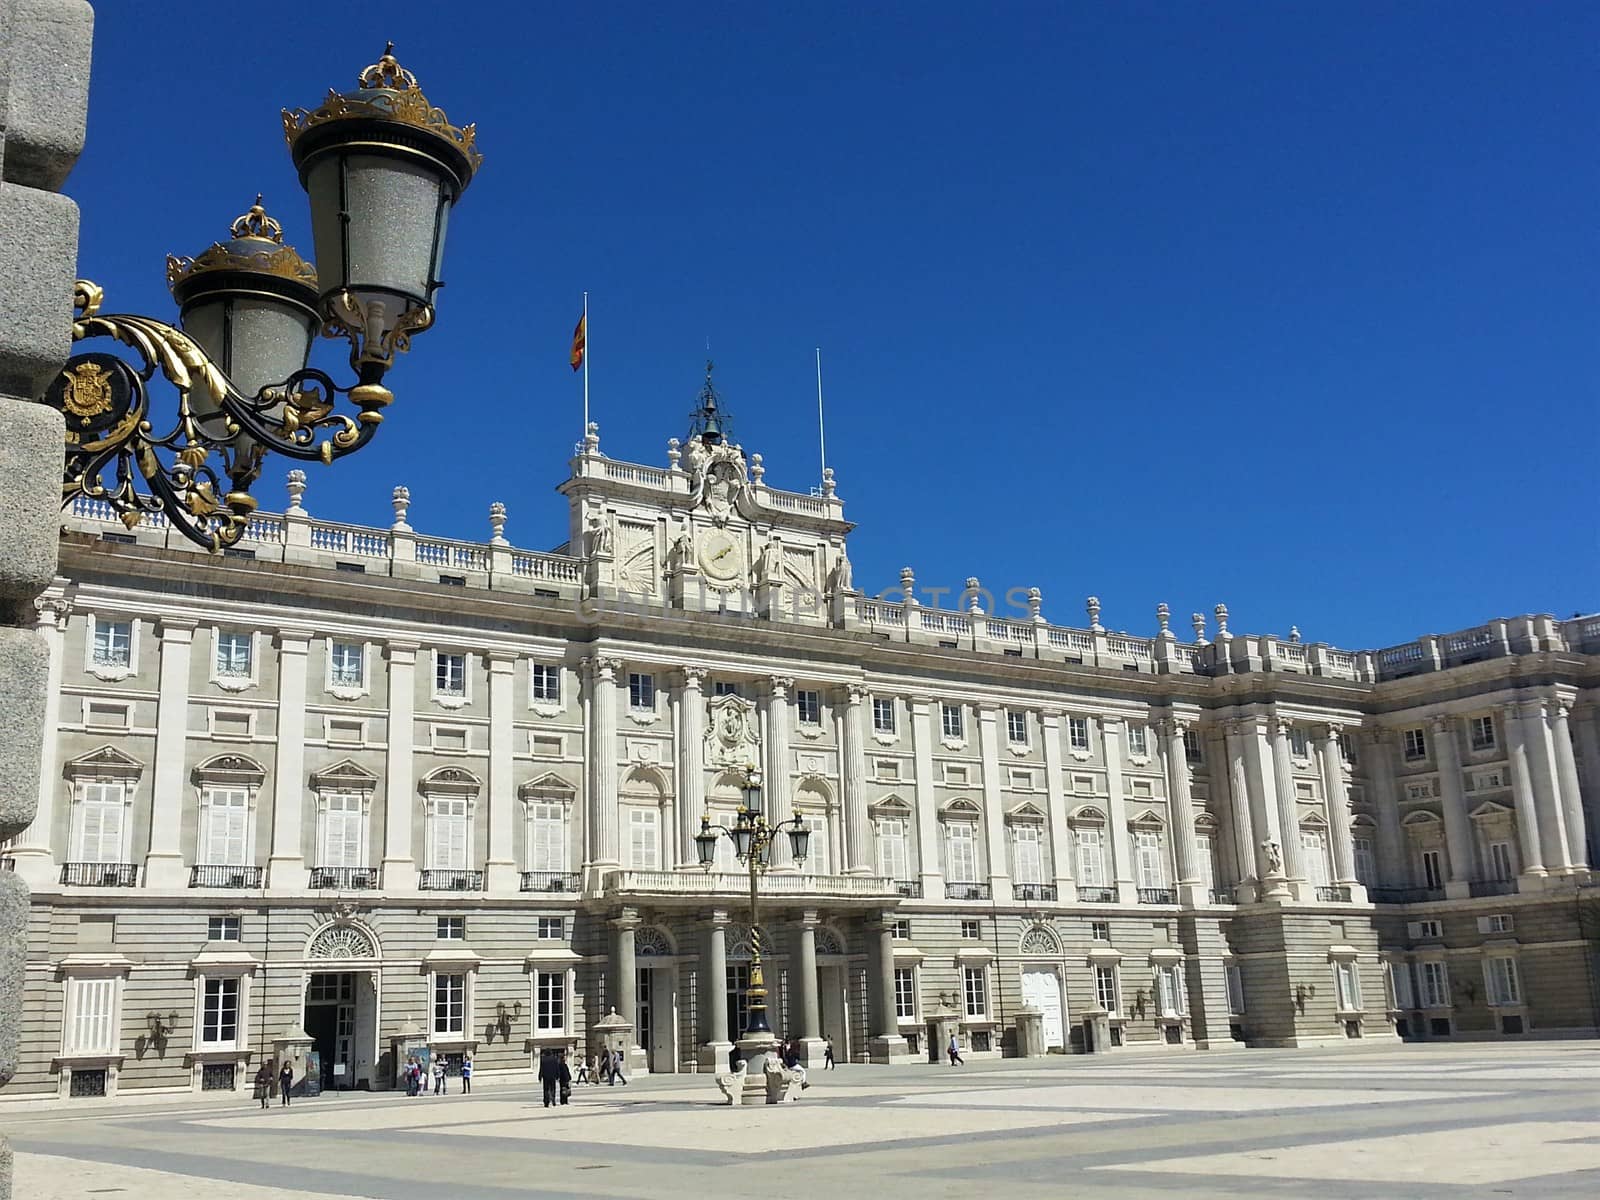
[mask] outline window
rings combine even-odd
[[[95,618],[94,625],[92,656],[91,663],[95,666],[127,669],[131,667],[132,643],[132,622],[105,621]]]
[[[239,941],[241,937],[241,918],[232,916],[215,916],[208,918],[207,937],[208,941]]]
[[[897,1019],[905,1021],[914,1020],[916,1016],[916,1005],[917,995],[914,970],[910,968],[895,968],[894,973],[895,1005]]]
[[[434,870],[466,870],[470,861],[469,828],[469,801],[464,797],[435,797],[428,801],[428,866]]]
[[[959,740],[964,738],[964,716],[962,708],[958,705],[942,704],[942,727],[943,733],[946,738]]]
[[[1309,884],[1314,887],[1327,887],[1329,883],[1329,870],[1328,849],[1326,835],[1320,830],[1302,829],[1300,835],[1303,864]]]
[[[1478,927],[1480,932],[1499,934],[1511,933],[1514,929],[1514,916],[1509,913],[1498,913],[1484,916],[1478,918]]]
[[[527,871],[563,873],[566,867],[565,805],[559,802],[535,801],[528,805],[526,834],[527,848]]]
[[[1087,752],[1090,748],[1088,722],[1086,718],[1071,715],[1068,719],[1069,742],[1070,748],[1075,751]]]
[[[1246,1011],[1241,969],[1237,963],[1227,963],[1225,969],[1228,1010],[1231,1015],[1242,1015]]]
[[[907,919],[897,919],[891,923],[891,939],[896,940],[909,941],[911,934],[911,922]]]
[[[1425,732],[1421,727],[1403,731],[1403,754],[1406,761],[1415,761],[1425,759],[1427,754]]]
[[[247,863],[248,850],[249,794],[246,789],[211,787],[204,790],[202,801],[202,823],[199,862],[204,865],[221,866],[243,866]]]
[[[829,855],[829,837],[826,817],[821,815],[801,815],[801,825],[810,831],[804,868],[808,873],[816,875],[825,875],[830,873]],[[784,850],[788,849],[788,837],[784,836]]]
[[[466,694],[466,654],[437,652],[435,662],[435,694],[440,696],[464,698]]]
[[[200,1045],[215,1048],[233,1047],[237,1042],[238,1032],[240,982],[238,978],[207,978],[204,982]]]
[[[441,940],[465,940],[465,916],[442,916],[437,918],[436,925],[436,939]]]
[[[1502,840],[1489,843],[1488,847],[1491,878],[1500,881],[1509,881],[1515,877],[1510,842]]]
[[[631,710],[642,712],[653,712],[655,708],[655,687],[653,675],[646,673],[629,673],[629,701]]]
[[[540,971],[535,972],[535,1032],[540,1033],[560,1033],[566,1029],[566,973],[562,971]]]
[[[1128,750],[1131,755],[1148,756],[1148,735],[1147,728],[1141,724],[1129,724],[1128,729]]]
[[[1013,880],[1019,884],[1040,884],[1044,882],[1042,851],[1041,827],[1033,824],[1018,824],[1013,829]]]
[[[874,732],[891,735],[896,732],[896,722],[894,702],[891,698],[874,697],[872,701],[873,724]]]
[[[905,880],[910,877],[907,822],[903,817],[881,818],[877,823],[877,836],[878,866],[880,875],[895,880]]]
[[[659,866],[659,848],[658,811],[652,808],[629,808],[629,866],[634,869],[653,869]]]
[[[1135,835],[1135,851],[1138,876],[1138,887],[1146,889],[1163,889],[1166,882],[1160,834],[1154,831],[1138,831]]]
[[[66,1053],[78,1055],[113,1054],[119,1050],[119,1032],[116,1019],[116,1004],[117,980],[113,978],[69,978],[67,982]]]
[[[1159,968],[1156,973],[1156,998],[1158,1014],[1162,1017],[1172,1018],[1181,1017],[1186,1010],[1186,999],[1181,971],[1179,965],[1166,965]]]
[[[717,697],[742,695],[740,685],[734,682],[718,680],[713,682],[713,695]]]
[[[1012,745],[1027,746],[1029,741],[1026,712],[1014,710],[1008,710],[1006,714],[1008,740]]]
[[[1334,964],[1337,1002],[1341,1012],[1356,1012],[1361,1010],[1361,997],[1358,972],[1356,962],[1343,960]]]
[[[964,1009],[966,1018],[984,1018],[987,1014],[987,967],[964,967],[963,973]]]
[[[1340,754],[1345,763],[1352,766],[1356,764],[1357,757],[1354,739],[1347,733],[1341,732],[1338,736],[1338,745]]]
[[[1436,919],[1427,919],[1408,923],[1408,936],[1414,939],[1438,939],[1442,937],[1442,923]]]
[[[960,931],[962,939],[979,939],[981,935],[981,926],[978,920],[961,920],[960,925]]]
[[[1196,867],[1201,884],[1209,891],[1216,890],[1215,863],[1212,838],[1210,833],[1201,832],[1196,834],[1195,840],[1196,850]]]
[[[1442,860],[1440,852],[1436,850],[1426,850],[1421,853],[1421,861],[1424,879],[1424,887],[1436,890],[1443,888]]]
[[[466,978],[465,974],[436,974],[434,980],[434,995],[432,1033],[436,1036],[461,1035],[465,1029],[465,1010]]]
[[[1096,965],[1094,969],[1095,975],[1096,1002],[1112,1016],[1120,1015],[1120,990],[1118,984],[1118,967],[1107,965]]]
[[[1486,981],[1488,986],[1488,1003],[1491,1007],[1516,1006],[1522,1004],[1516,961],[1513,957],[1506,956],[1489,957],[1485,962]]]
[[[1410,964],[1405,963],[1391,963],[1389,981],[1392,991],[1392,997],[1396,1010],[1410,1010],[1416,1008]]]
[[[1091,937],[1095,940],[1110,942],[1110,922],[1103,920],[1093,920],[1091,924]]]
[[[803,725],[819,725],[821,717],[820,693],[814,690],[800,689],[796,691],[796,706],[798,722]]]
[[[126,784],[121,781],[89,781],[80,784],[80,792],[74,805],[76,833],[74,841],[74,861],[93,863],[118,863],[122,861],[126,804]]]
[[[1426,961],[1419,964],[1424,1008],[1443,1008],[1449,1006],[1449,985],[1445,963],[1437,961]]]
[[[326,798],[326,806],[321,815],[323,825],[318,865],[328,867],[359,867],[365,865],[365,830],[362,796],[352,793],[333,793]]]
[[[1352,840],[1354,867],[1358,881],[1369,887],[1375,884],[1377,877],[1375,854],[1372,839],[1364,836],[1354,836]]]
[[[1078,884],[1087,887],[1103,887],[1107,884],[1104,858],[1104,831],[1095,827],[1075,830],[1075,837],[1078,853]]]
[[[218,677],[249,678],[252,672],[252,650],[253,636],[247,633],[219,632],[216,639],[215,662],[215,672]]]
[[[1290,737],[1291,753],[1293,757],[1303,759],[1308,757],[1309,749],[1308,737],[1305,728],[1300,726],[1290,726]]]
[[[1476,716],[1469,719],[1470,743],[1471,749],[1476,751],[1495,749],[1496,741],[1493,716]]]
[[[963,821],[949,822],[946,827],[947,880],[957,883],[974,883],[978,881],[977,868],[976,830],[973,824]]]
[[[563,917],[555,916],[542,916],[537,918],[536,929],[538,940],[564,940],[565,932],[565,921]]]
[[[1202,763],[1204,758],[1203,751],[1203,744],[1198,730],[1192,729],[1185,729],[1183,733],[1183,740],[1186,760],[1189,764],[1194,765]]]
[[[364,723],[358,720],[346,721],[328,719],[326,727],[326,739],[330,745],[361,745],[364,740]]]
[[[358,643],[332,641],[329,650],[329,680],[332,687],[359,688],[365,685],[365,660],[364,647]]]
[[[531,696],[534,701],[550,704],[559,704],[561,700],[561,672],[559,666],[535,662],[531,667]]]

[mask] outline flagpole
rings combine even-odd
[[[590,422],[589,387],[589,358],[588,293],[586,289],[583,294],[583,324],[584,328],[583,367],[583,393],[584,413],[582,434],[585,439],[588,435]]]
[[[819,449],[823,478],[826,479],[826,457],[823,402],[822,378],[820,363],[820,346],[816,351],[817,398],[818,410],[819,434]]]

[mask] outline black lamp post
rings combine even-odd
[[[769,825],[762,811],[761,775],[752,768],[747,773],[743,794],[744,803],[737,813],[733,826],[713,825],[709,812],[702,816],[701,831],[695,838],[699,860],[703,868],[709,869],[714,863],[719,836],[726,836],[732,841],[737,858],[748,868],[750,907],[750,937],[751,957],[748,996],[748,1020],[743,1032],[747,1036],[770,1033],[759,934],[758,878],[769,864],[771,846],[780,835],[788,835],[794,862],[803,863],[808,853],[810,832],[797,812],[788,820]]]
[[[139,365],[107,352],[82,353],[69,360],[43,397],[66,417],[63,506],[81,496],[105,502],[132,529],[148,514],[162,514],[187,537],[214,552],[239,541],[257,505],[250,493],[267,451],[327,463],[369,442],[394,395],[382,382],[396,355],[433,322],[448,214],[482,162],[473,125],[455,126],[423,96],[415,77],[394,59],[391,44],[348,93],[330,92],[319,108],[283,111],[284,132],[309,203],[319,271],[283,242],[281,226],[258,203],[232,224],[231,236],[192,258],[168,256],[168,282],[179,305],[179,326],[137,314],[101,314],[102,289],[83,279],[75,286],[73,340],[107,336],[134,350]],[[339,387],[326,372],[306,365],[317,333],[348,340],[355,383]],[[177,421],[165,435],[153,423],[147,388],[159,372],[178,394]],[[336,411],[342,394],[356,412]]]

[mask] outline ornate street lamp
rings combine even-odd
[[[423,96],[415,77],[394,59],[391,44],[348,94],[331,90],[319,108],[284,110],[283,128],[309,204],[319,271],[283,242],[281,227],[258,202],[230,228],[231,236],[192,258],[168,257],[168,281],[180,309],[180,327],[137,314],[101,314],[102,289],[85,280],[75,287],[73,340],[109,336],[134,350],[138,366],[106,351],[74,355],[44,396],[67,419],[63,505],[81,496],[106,502],[131,529],[148,514],[162,513],[189,538],[215,552],[240,540],[257,505],[250,493],[267,451],[327,463],[368,444],[394,394],[382,383],[397,354],[433,323],[448,214],[482,162],[473,125],[455,126]],[[356,382],[344,387],[307,362],[316,333],[347,339]],[[158,371],[178,393],[177,421],[165,435],[154,428],[147,388]],[[355,414],[335,410],[342,394]]]
[[[780,835],[787,834],[795,863],[803,863],[808,854],[810,832],[797,812],[788,820],[770,826],[762,815],[761,778],[758,771],[749,770],[743,790],[744,802],[732,827],[712,824],[709,812],[702,816],[701,829],[695,840],[701,866],[708,869],[713,865],[719,836],[726,836],[733,842],[736,856],[748,868],[750,907],[750,942],[751,956],[748,995],[748,1017],[744,1035],[770,1037],[759,933],[758,877],[768,866],[771,846]]]

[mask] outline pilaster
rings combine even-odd
[[[1522,872],[1526,880],[1541,880],[1549,874],[1544,862],[1540,831],[1540,817],[1534,797],[1525,727],[1521,715],[1521,705],[1510,702],[1502,708],[1502,724],[1505,729],[1513,799],[1516,811]]]
[[[1190,724],[1185,718],[1174,716],[1157,725],[1165,762],[1170,812],[1174,835],[1173,842],[1180,904],[1190,907],[1209,904],[1210,900],[1198,870],[1198,856],[1191,782],[1184,742],[1185,731]]]
[[[1108,796],[1107,802],[1110,846],[1113,860],[1113,877],[1120,904],[1134,904],[1137,899],[1137,888],[1132,872],[1133,866],[1122,763],[1121,737],[1123,721],[1117,714],[1101,718],[1100,725],[1107,780]]]
[[[160,626],[160,657],[156,748],[152,783],[149,851],[145,860],[144,883],[148,888],[178,888],[184,886],[181,838],[188,728],[188,705],[193,635],[197,623],[192,620],[162,619]]]
[[[1340,886],[1350,888],[1352,902],[1366,903],[1366,890],[1355,874],[1349,796],[1339,738],[1344,734],[1339,725],[1331,723],[1320,727],[1318,734],[1320,765],[1323,778],[1327,819],[1331,833],[1335,881]]]
[[[999,757],[998,709],[985,705],[978,712],[978,726],[985,829],[988,858],[988,875],[993,899],[998,903],[1011,900],[1011,880],[1008,867]]]
[[[1431,721],[1432,740],[1438,768],[1448,859],[1448,877],[1445,890],[1447,898],[1464,898],[1470,895],[1470,882],[1473,871],[1472,837],[1462,780],[1460,754],[1456,739],[1455,722],[1447,715],[1437,715]]]
[[[931,721],[931,698],[915,695],[907,701],[911,714],[914,766],[913,789],[918,847],[918,869],[924,898],[941,900],[945,894],[939,838],[939,825],[933,781],[933,733]],[[889,1031],[897,1030],[897,1022]]]
[[[867,806],[865,745],[866,739],[865,711],[870,691],[864,684],[852,683],[845,690],[842,749],[842,784],[847,854],[846,869],[849,874],[871,875],[875,873],[876,865]]]
[[[1257,850],[1249,792],[1248,765],[1246,760],[1244,722],[1230,719],[1225,724],[1225,747],[1235,859],[1239,886],[1253,899],[1258,889]],[[1236,898],[1243,903],[1245,898],[1241,893]]]
[[[1558,699],[1551,706],[1553,737],[1558,779],[1567,829],[1569,854],[1576,870],[1587,873],[1590,865],[1587,852],[1589,832],[1586,826],[1584,807],[1570,727],[1568,702]]]
[[[311,631],[284,629],[277,634],[279,684],[276,755],[274,764],[271,850],[267,865],[267,885],[275,889],[302,889],[306,883],[306,867],[303,854],[303,813],[306,788],[304,753],[309,645],[312,637]]]
[[[1073,873],[1075,857],[1071,831],[1068,826],[1061,735],[1061,711],[1045,710],[1041,715],[1041,719],[1052,864],[1059,903],[1071,903],[1077,898]]]
[[[513,758],[514,684],[517,658],[511,652],[490,652],[487,656],[490,717],[488,779],[488,841],[485,868],[485,890],[490,893],[504,894],[518,891],[519,879],[513,846],[514,809],[515,803],[512,768]]]
[[[416,891],[418,883],[418,873],[412,845],[412,813],[414,801],[415,668],[418,643],[392,640],[387,646],[388,682],[387,747],[385,761],[384,799],[385,824],[383,857],[381,865],[383,886],[387,892]]]
[[[588,661],[592,697],[589,753],[590,783],[589,791],[590,867],[599,870],[620,867],[619,842],[617,711],[618,673],[624,665],[620,659],[597,654]],[[632,1023],[637,1015],[625,1009],[622,1014]]]
[[[16,869],[30,888],[50,887],[57,883],[58,869],[53,842],[55,802],[62,785],[58,751],[59,726],[65,633],[71,610],[70,604],[62,597],[39,600],[36,627],[46,645],[48,657],[45,692],[43,736],[37,801],[33,818],[11,851],[16,860]]]
[[[1273,793],[1276,798],[1278,825],[1284,873],[1290,882],[1291,893],[1304,900],[1307,881],[1300,840],[1300,826],[1291,759],[1291,726],[1286,720],[1274,717],[1269,723],[1272,758]]]
[[[698,832],[700,818],[706,807],[703,739],[704,735],[705,701],[703,689],[706,670],[698,665],[682,668],[680,684],[674,696],[676,707],[675,726],[678,744],[678,830],[679,846],[678,861],[680,870],[700,870],[694,838]]]

